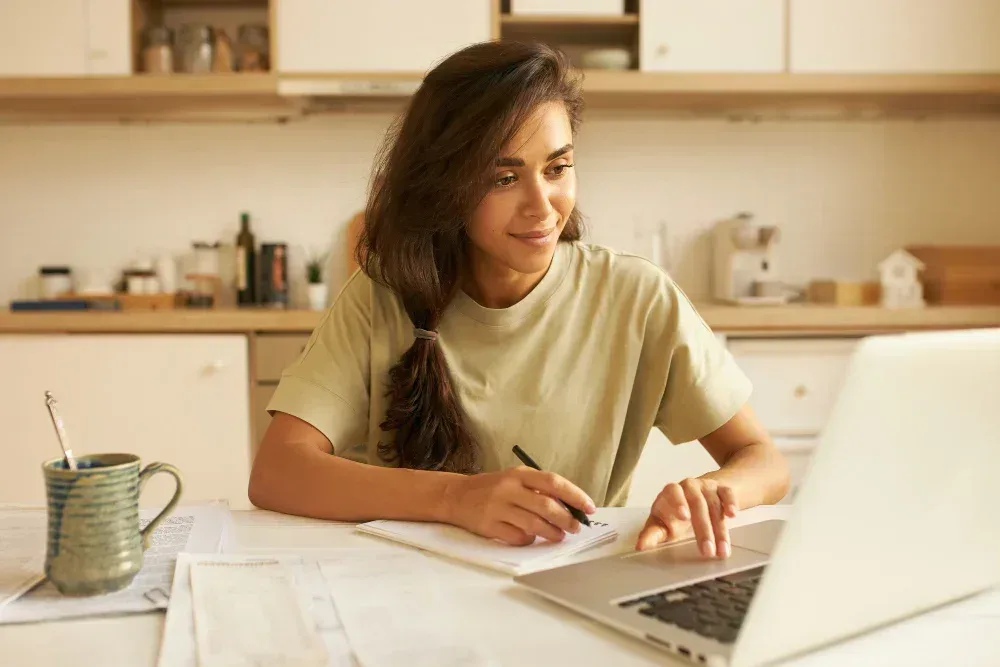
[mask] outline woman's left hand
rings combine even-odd
[[[638,550],[648,549],[667,542],[671,542],[690,537],[693,532],[703,556],[725,558],[731,554],[730,538],[726,518],[735,518],[738,506],[736,495],[732,488],[709,478],[687,478],[681,482],[668,484],[660,493],[653,504],[650,515],[638,538],[636,546]]]

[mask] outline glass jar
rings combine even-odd
[[[218,276],[220,270],[219,243],[195,242],[192,244],[194,251],[194,273],[203,276]]]
[[[239,71],[267,71],[269,67],[269,32],[267,26],[259,24],[242,24],[238,30]]]
[[[164,26],[151,26],[143,32],[143,49],[142,53],[143,71],[152,74],[171,74],[174,70],[174,35],[172,30]]]
[[[207,73],[212,71],[213,55],[214,32],[211,26],[204,24],[184,24],[179,29],[176,41],[176,57],[179,71],[187,73]]]
[[[73,288],[72,273],[70,268],[66,266],[42,266],[39,270],[42,297],[49,299],[56,298],[67,295],[73,292]]]

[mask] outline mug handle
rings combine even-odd
[[[178,469],[171,464],[160,462],[149,463],[138,475],[138,494],[141,494],[145,482],[152,476],[160,472],[166,472],[174,477],[176,484],[175,492],[162,511],[153,519],[149,523],[140,533],[143,539],[143,552],[149,548],[149,539],[152,532],[166,516],[174,510],[180,498],[183,487],[181,475]]]

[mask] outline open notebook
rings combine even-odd
[[[602,544],[614,541],[618,536],[618,532],[613,525],[591,518],[591,527],[581,526],[581,531],[575,534],[568,533],[562,542],[551,542],[538,537],[533,544],[525,546],[511,546],[498,541],[482,537],[450,525],[434,523],[381,520],[361,524],[356,528],[362,532],[402,543],[451,558],[515,576],[548,568],[554,565],[556,560]]]

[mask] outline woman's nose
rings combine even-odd
[[[551,192],[551,185],[544,179],[535,179],[530,183],[529,187],[525,189],[525,199],[522,209],[522,213],[528,217],[535,217],[543,221],[548,219],[554,210],[550,200]]]

